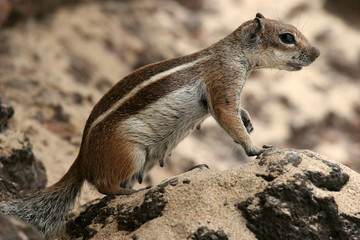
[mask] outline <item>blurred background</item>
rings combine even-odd
[[[0,0],[0,95],[3,101],[13,106],[15,111],[9,127],[24,131],[31,141],[36,158],[45,164],[49,185],[60,179],[67,170],[77,155],[85,122],[94,105],[111,86],[133,70],[149,63],[188,54],[209,46],[227,35],[244,22],[254,18],[258,11],[268,18],[280,20],[295,25],[321,51],[321,55],[313,64],[299,72],[288,72],[276,70],[261,70],[253,72],[247,82],[242,95],[242,106],[250,112],[255,130],[251,136],[256,145],[269,144],[283,148],[311,149],[338,161],[359,172],[360,164],[360,2],[356,0],[276,0],[271,1],[251,0],[133,0],[113,1],[41,0]],[[146,184],[156,184],[169,177],[179,174],[200,163],[208,164],[212,169],[222,170],[236,167],[250,161],[211,117],[202,124],[201,130],[194,132],[181,143],[167,161],[165,168],[155,167],[146,178]],[[82,195],[82,203],[98,196],[97,192],[86,189]]]

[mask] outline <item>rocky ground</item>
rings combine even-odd
[[[243,91],[243,106],[250,112],[255,128],[252,138],[257,145],[270,144],[280,147],[306,148],[319,152],[360,172],[360,81],[360,47],[359,14],[356,1],[348,0],[340,3],[334,0],[320,1],[300,0],[288,1],[284,0],[263,2],[259,0],[193,1],[180,0],[164,1],[135,0],[131,1],[86,1],[82,3],[65,4],[61,7],[47,6],[51,11],[15,9],[15,13],[7,12],[11,22],[6,20],[6,14],[0,15],[1,22],[5,24],[0,33],[0,95],[5,102],[13,106],[15,113],[9,124],[11,128],[21,130],[31,142],[35,158],[44,163],[48,179],[48,185],[54,183],[67,171],[77,154],[85,121],[97,100],[117,81],[136,68],[155,61],[184,55],[206,47],[225,36],[246,20],[252,19],[260,11],[265,17],[279,19],[297,26],[321,51],[321,55],[315,63],[299,72],[286,72],[274,70],[262,70],[253,73]],[[156,168],[147,177],[146,184],[156,184],[169,177],[183,172],[198,163],[206,163],[213,169],[223,170],[236,167],[248,161],[244,154],[212,119],[207,119],[201,130],[197,131],[180,144],[166,164],[166,168]],[[83,203],[98,196],[96,192],[85,188],[82,198]],[[0,9],[7,5],[5,0],[0,0]]]
[[[261,239],[295,240],[306,239],[360,239],[359,199],[360,195],[360,175],[346,167],[339,165],[323,156],[310,151],[302,151],[286,149],[267,152],[257,159],[241,167],[230,170],[220,171],[211,170],[203,166],[172,178],[149,190],[140,192],[131,196],[107,197],[89,206],[78,216],[66,224],[67,236],[61,239],[72,239],[76,238],[91,239],[213,239],[221,240],[232,239],[242,240]]]

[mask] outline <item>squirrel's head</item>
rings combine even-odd
[[[234,32],[236,36],[242,36],[243,46],[245,46],[242,50],[252,67],[257,68],[274,68],[291,71],[296,71],[312,63],[320,54],[319,50],[311,45],[304,35],[293,26],[282,22],[268,19],[265,18],[262,14],[258,13],[255,19],[244,23]]]

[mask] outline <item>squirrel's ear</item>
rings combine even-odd
[[[256,16],[256,18],[261,18],[265,19],[265,18],[261,13],[257,13]]]
[[[254,23],[256,27],[252,35],[251,36],[252,39],[258,37],[263,30],[264,28],[264,22],[263,24],[262,19],[264,19],[264,16],[259,13],[256,16],[255,20],[254,18]]]

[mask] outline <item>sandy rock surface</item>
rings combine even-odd
[[[106,197],[88,207],[66,225],[67,236],[61,239],[213,239],[295,239],[359,239],[360,233],[360,175],[345,166],[316,153],[306,150],[279,149],[266,152],[258,158],[238,168],[223,171],[211,170],[203,166],[169,179],[150,189],[139,192],[130,196]]]

